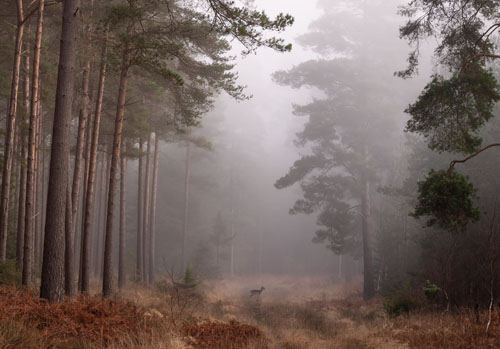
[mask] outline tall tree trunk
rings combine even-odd
[[[149,213],[150,187],[151,149],[152,133],[150,132],[148,136],[147,144],[146,165],[144,183],[144,194],[143,229],[143,272],[144,280],[147,284],[149,281],[149,272],[148,268],[149,264],[149,255],[148,251],[149,243]]]
[[[65,292],[66,296],[73,297],[75,293],[74,280],[74,271],[73,267],[74,265],[73,242],[73,230],[71,229],[72,223],[72,209],[71,192],[71,188],[68,184],[67,188],[66,201],[65,223],[66,227],[65,244],[65,270]],[[68,181],[69,184],[69,178]]]
[[[52,143],[47,202],[47,210],[44,241],[40,296],[51,301],[62,301],[64,294],[64,262],[66,193],[68,182],[68,175],[70,148],[70,131],[71,113],[73,98],[76,52],[76,37],[79,19],[79,0],[64,0],[63,5],[63,19],[61,37],[60,54],[52,137]]]
[[[112,296],[113,292],[113,240],[114,218],[115,199],[117,175],[118,171],[118,164],[120,157],[120,150],[124,117],[128,77],[131,61],[130,43],[127,41],[122,60],[121,74],[120,79],[117,107],[115,122],[111,166],[109,180],[109,187],[107,213],[104,260],[103,287],[103,297],[108,298]],[[129,33],[133,27],[129,27]]]
[[[97,153],[99,141],[99,134],[103,97],[107,63],[106,64],[107,50],[107,41],[108,31],[106,28],[105,35],[105,40],[102,48],[100,69],[96,103],[96,108],[93,123],[91,142],[88,164],[88,178],[86,188],[86,195],[84,203],[85,209],[83,221],[81,256],[81,272],[80,291],[84,293],[88,293],[90,289],[90,275],[91,237],[93,214],[94,192],[96,173],[97,157]]]
[[[92,143],[92,139],[93,119],[93,113],[89,111],[88,118],[88,127],[86,128],[85,143],[85,152],[84,159],[85,159],[83,179],[83,188],[81,198],[81,204],[80,202],[82,208],[79,212],[80,228],[80,234],[79,238],[77,237],[78,233],[78,229],[75,232],[74,250],[76,255],[75,257],[75,270],[78,270],[79,273],[78,278],[78,289],[81,290],[82,272],[82,268],[81,268],[83,256],[82,252],[83,246],[84,234],[83,236],[84,227],[85,205],[87,194],[87,187],[89,167],[90,153],[90,148]]]
[[[363,179],[363,193],[361,202],[362,228],[363,250],[364,278],[364,285],[363,296],[365,300],[372,298],[375,294],[374,281],[373,265],[371,243],[370,220],[370,184],[367,179]]]
[[[99,279],[100,275],[100,270],[102,270],[102,252],[101,250],[103,246],[104,232],[103,234],[104,226],[103,221],[104,217],[103,210],[105,210],[105,194],[106,168],[107,163],[106,158],[106,150],[102,154],[100,173],[99,185],[98,194],[98,199],[97,220],[95,226],[94,257],[94,276]]]
[[[18,205],[20,196],[20,182],[22,169],[21,156],[22,148],[23,144],[22,143],[23,139],[20,131],[22,130],[22,125],[20,126],[18,121],[16,128],[16,133],[15,140],[16,138],[15,162],[13,166],[15,166],[15,196],[13,199],[12,203],[15,208]],[[12,224],[17,224],[17,208],[15,217],[11,216]],[[17,240],[17,235],[16,238]]]
[[[158,180],[159,151],[159,138],[158,133],[155,133],[155,145],[153,166],[153,170],[151,200],[151,215],[150,230],[149,263],[149,282],[153,285],[155,282],[155,266],[156,262],[155,258],[156,242],[156,204],[157,200]]]
[[[20,72],[22,52],[22,42],[24,30],[24,23],[23,4],[22,0],[16,0],[17,14],[17,24],[15,44],[14,59],[9,106],[7,120],[5,125],[6,129],[4,153],[4,158],[2,178],[2,183],[0,197],[0,262],[4,262],[6,259],[8,216],[10,185],[12,161],[15,125],[17,112],[17,105],[19,86]]]
[[[234,277],[234,244],[235,232],[234,215],[235,217],[234,210],[234,185],[233,187],[234,182],[233,178],[234,174],[233,163],[232,165],[230,179],[230,220],[231,220],[230,227],[231,240],[230,241],[230,259],[229,263],[230,263],[229,267],[230,271],[230,277]]]
[[[33,239],[34,229],[33,229],[35,209],[34,204],[35,172],[35,146],[37,119],[39,116],[39,79],[41,47],[44,10],[44,0],[40,0],[38,14],[33,63],[33,69],[30,110],[28,144],[28,151],[26,189],[26,198],[24,244],[24,256],[22,278],[22,285],[28,285],[32,282],[33,276],[34,252],[34,243]]]
[[[41,168],[42,174],[42,207],[42,213],[41,211],[42,217],[41,216],[42,220],[41,224],[42,226],[41,232],[42,236],[42,240],[43,242],[46,213],[46,199],[47,195],[46,186],[47,183],[46,178],[46,171],[45,167],[46,155],[46,142],[44,137],[42,137],[42,146],[41,144],[42,150],[42,170]]]
[[[126,180],[127,160],[124,154],[126,150],[126,143],[123,138],[122,143],[121,172],[120,175],[120,216],[119,239],[119,255],[118,278],[118,287],[121,289],[125,287],[126,281],[126,268],[125,264],[126,250]]]
[[[36,236],[39,243],[41,245],[42,238],[41,227],[41,210],[40,205],[41,203],[39,190],[40,186],[40,167],[41,163],[40,156],[41,123],[42,115],[42,111],[39,100],[38,105],[36,124],[35,151],[35,162],[34,193],[34,220],[33,224],[34,234]],[[40,258],[41,252],[41,248],[37,249],[38,255]],[[40,265],[40,261],[36,264]]]
[[[24,250],[24,236],[25,214],[26,192],[26,154],[27,156],[26,148],[26,144],[24,135],[22,135],[21,152],[20,184],[20,188],[18,204],[17,236],[16,263],[18,270],[22,270]]]
[[[99,224],[100,225],[99,232],[99,240],[97,260],[98,262],[98,268],[96,274],[99,279],[102,279],[103,275],[104,253],[105,237],[105,233],[107,216],[105,213],[108,203],[109,183],[110,169],[111,171],[110,164],[111,158],[108,154],[107,147],[104,153],[105,157],[105,163],[102,164],[105,165],[102,174],[101,183],[103,183],[104,189],[103,187],[101,198],[101,208],[99,214],[101,218]]]
[[[187,255],[186,251],[187,243],[187,227],[188,221],[189,199],[190,170],[191,148],[191,144],[188,140],[187,145],[186,155],[185,174],[185,188],[184,195],[185,193],[184,202],[183,229],[182,246],[182,271],[186,270],[187,264]]]
[[[84,138],[87,125],[89,95],[88,93],[89,89],[90,61],[88,60],[83,71],[82,86],[82,101],[79,113],[79,121],[77,139],[74,168],[72,185],[71,198],[72,207],[71,218],[71,223],[70,227],[72,231],[69,233],[73,236],[75,235],[77,220],[77,214],[79,206],[80,192],[82,172],[82,165],[83,151],[85,143]]]
[[[82,173],[82,162],[85,161],[83,165],[85,169],[83,184],[85,192],[88,165],[88,146],[90,143],[89,136],[89,132],[91,120],[89,120],[89,103],[90,105],[89,89],[91,70],[91,60],[96,59],[94,54],[92,58],[88,58],[84,66],[82,80],[81,103],[79,113],[79,122],[77,138],[77,144],[75,158],[75,162],[72,185],[72,221],[71,228],[74,239],[73,244],[74,253],[78,254],[78,230],[77,232],[78,219],[82,214],[82,210],[78,209],[83,206],[83,200],[80,196],[81,181]],[[90,23],[93,16],[93,10],[94,0],[90,0],[89,22],[86,27],[86,49],[91,49],[91,37],[92,27]],[[74,269],[76,265],[79,259],[75,256],[75,262]],[[84,147],[86,151],[84,160],[83,157],[83,151]],[[86,196],[84,191],[83,197]]]
[[[21,165],[21,170],[20,187],[18,205],[17,235],[16,264],[18,270],[22,271],[24,248],[25,216],[26,191],[27,163],[27,145],[26,134],[28,126],[30,99],[30,56],[29,52],[30,52],[28,45],[25,45],[24,68],[24,84],[23,88],[24,100],[23,104],[26,111],[22,126],[19,128],[21,151],[21,157],[20,161]]]
[[[137,215],[137,269],[136,274],[138,281],[143,281],[143,251],[143,231],[142,233],[143,225],[143,196],[142,192],[143,188],[142,184],[143,168],[143,142],[141,138],[139,141],[139,151],[140,151],[138,163],[138,184]]]
[[[44,227],[42,213],[44,211],[45,203],[43,195],[43,189],[40,197],[37,191],[35,202],[38,208],[38,205],[42,206],[39,208],[38,215],[34,218],[39,218],[35,222],[35,224],[39,224],[40,226],[38,230],[39,240],[39,244],[37,248],[39,258],[38,261],[38,265],[42,265],[43,247],[44,234],[43,227]],[[40,131],[38,137],[40,141],[43,137],[43,106],[41,101],[39,97],[38,108],[38,113],[39,129]],[[40,171],[44,171],[44,166],[42,158],[43,154],[43,151],[40,151],[41,145],[39,144],[37,148],[37,159],[38,163],[37,168],[37,175],[40,180]],[[37,182],[37,189],[40,185],[42,188],[45,186]]]

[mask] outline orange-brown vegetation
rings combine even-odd
[[[41,299],[31,290],[21,290],[14,287],[1,286],[0,291],[0,322],[5,323],[12,321],[25,326],[31,331],[35,331],[38,338],[40,347],[46,346],[59,345],[73,341],[77,339],[83,342],[88,342],[106,346],[120,342],[124,336],[131,337],[137,337],[145,332],[149,332],[153,324],[151,320],[144,316],[144,311],[137,305],[128,301],[115,301],[92,297],[80,297],[74,300],[61,303],[49,303]]]
[[[179,291],[167,285],[152,287],[132,286],[122,292],[117,300],[103,300],[99,297],[80,297],[62,304],[51,304],[39,299],[35,292],[0,286],[0,348],[146,348],[199,349],[216,348],[225,349],[248,348],[255,349],[390,348],[495,348],[500,346],[500,315],[495,309],[491,315],[491,322],[487,332],[488,312],[477,314],[463,310],[452,312],[425,311],[395,318],[386,315],[383,305],[383,299],[379,298],[366,302],[362,301],[360,281],[340,286],[320,278],[241,278],[204,282],[194,290]],[[263,284],[267,289],[258,297],[249,297],[249,290]]]
[[[232,320],[227,323],[218,321],[202,320],[197,319],[192,322],[187,322],[182,325],[181,330],[187,343],[195,348],[203,349],[224,348],[244,348],[251,344],[256,345],[263,349],[267,347],[263,334],[257,327],[252,326],[240,323],[234,320]]]
[[[385,333],[402,342],[406,342],[410,348],[496,348],[500,347],[500,320],[498,314],[493,313],[491,324],[486,332],[488,313],[484,312],[480,314],[479,319],[463,310],[453,314],[425,313],[417,314],[413,314],[407,317],[400,317],[391,321],[391,326],[386,327],[385,331],[381,331],[381,336]]]

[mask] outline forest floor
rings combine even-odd
[[[322,278],[263,277],[259,278],[240,278],[202,283],[193,290],[174,290],[165,282],[159,282],[155,288],[129,287],[112,301],[101,300],[99,296],[83,298],[61,304],[49,304],[38,299],[35,292],[0,285],[0,348],[170,348],[175,349],[250,348],[287,349],[318,348],[497,348],[500,344],[500,317],[495,310],[491,315],[491,322],[487,333],[485,328],[491,314],[483,313],[479,319],[465,311],[450,314],[424,312],[395,318],[386,316],[381,298],[364,303],[361,297],[361,282],[338,286]],[[249,297],[249,289],[259,289],[262,284],[265,288],[260,297]]]

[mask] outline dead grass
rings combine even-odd
[[[94,345],[105,347],[119,344],[125,339],[128,344],[139,344],[130,342],[130,338],[139,338],[150,333],[155,326],[154,320],[145,317],[143,309],[130,301],[120,301],[104,300],[100,298],[81,297],[73,301],[69,301],[61,304],[57,303],[49,303],[40,299],[32,290],[20,290],[13,287],[1,286],[0,291],[0,331],[1,341],[7,343],[22,341],[17,347],[74,347],[86,347]],[[29,345],[32,339],[38,342],[36,346]]]
[[[264,277],[260,280],[239,278],[205,285],[205,292],[212,305],[210,315],[215,318],[227,321],[232,318],[259,327],[269,339],[267,347],[285,349],[318,348],[401,348],[401,344],[391,337],[387,340],[381,340],[374,335],[381,321],[385,317],[380,299],[366,304],[360,297],[360,285],[359,280],[347,285],[335,285],[322,278],[280,278]],[[266,288],[259,298],[249,296],[248,290],[260,287],[262,284]]]
[[[267,278],[260,279],[242,278],[204,283],[195,290],[178,293],[169,288],[145,287],[133,286],[121,292],[116,300],[102,300],[99,296],[83,298],[61,304],[50,304],[39,299],[35,292],[0,286],[0,348],[114,348],[203,349],[210,348],[233,349],[239,348],[260,349],[344,348],[353,349],[382,348],[497,348],[500,342],[500,314],[494,311],[488,333],[486,333],[487,313],[481,314],[479,320],[463,311],[452,314],[422,313],[393,319],[386,316],[381,298],[365,303],[360,296],[361,285],[360,281],[339,287],[319,278]],[[260,297],[250,297],[248,290],[262,286],[267,287]]]
[[[498,348],[500,345],[500,320],[497,312],[494,312],[491,325],[486,333],[486,325],[488,321],[488,314],[485,312],[481,314],[478,323],[475,316],[468,316],[464,310],[453,314],[426,313],[418,314],[414,314],[408,317],[400,317],[391,322],[389,326],[382,331],[381,335],[389,335],[400,341],[408,343],[410,348]]]

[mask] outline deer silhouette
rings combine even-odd
[[[265,288],[262,286],[260,290],[256,289],[250,291],[250,297],[256,295],[256,296],[260,296],[260,295]]]

